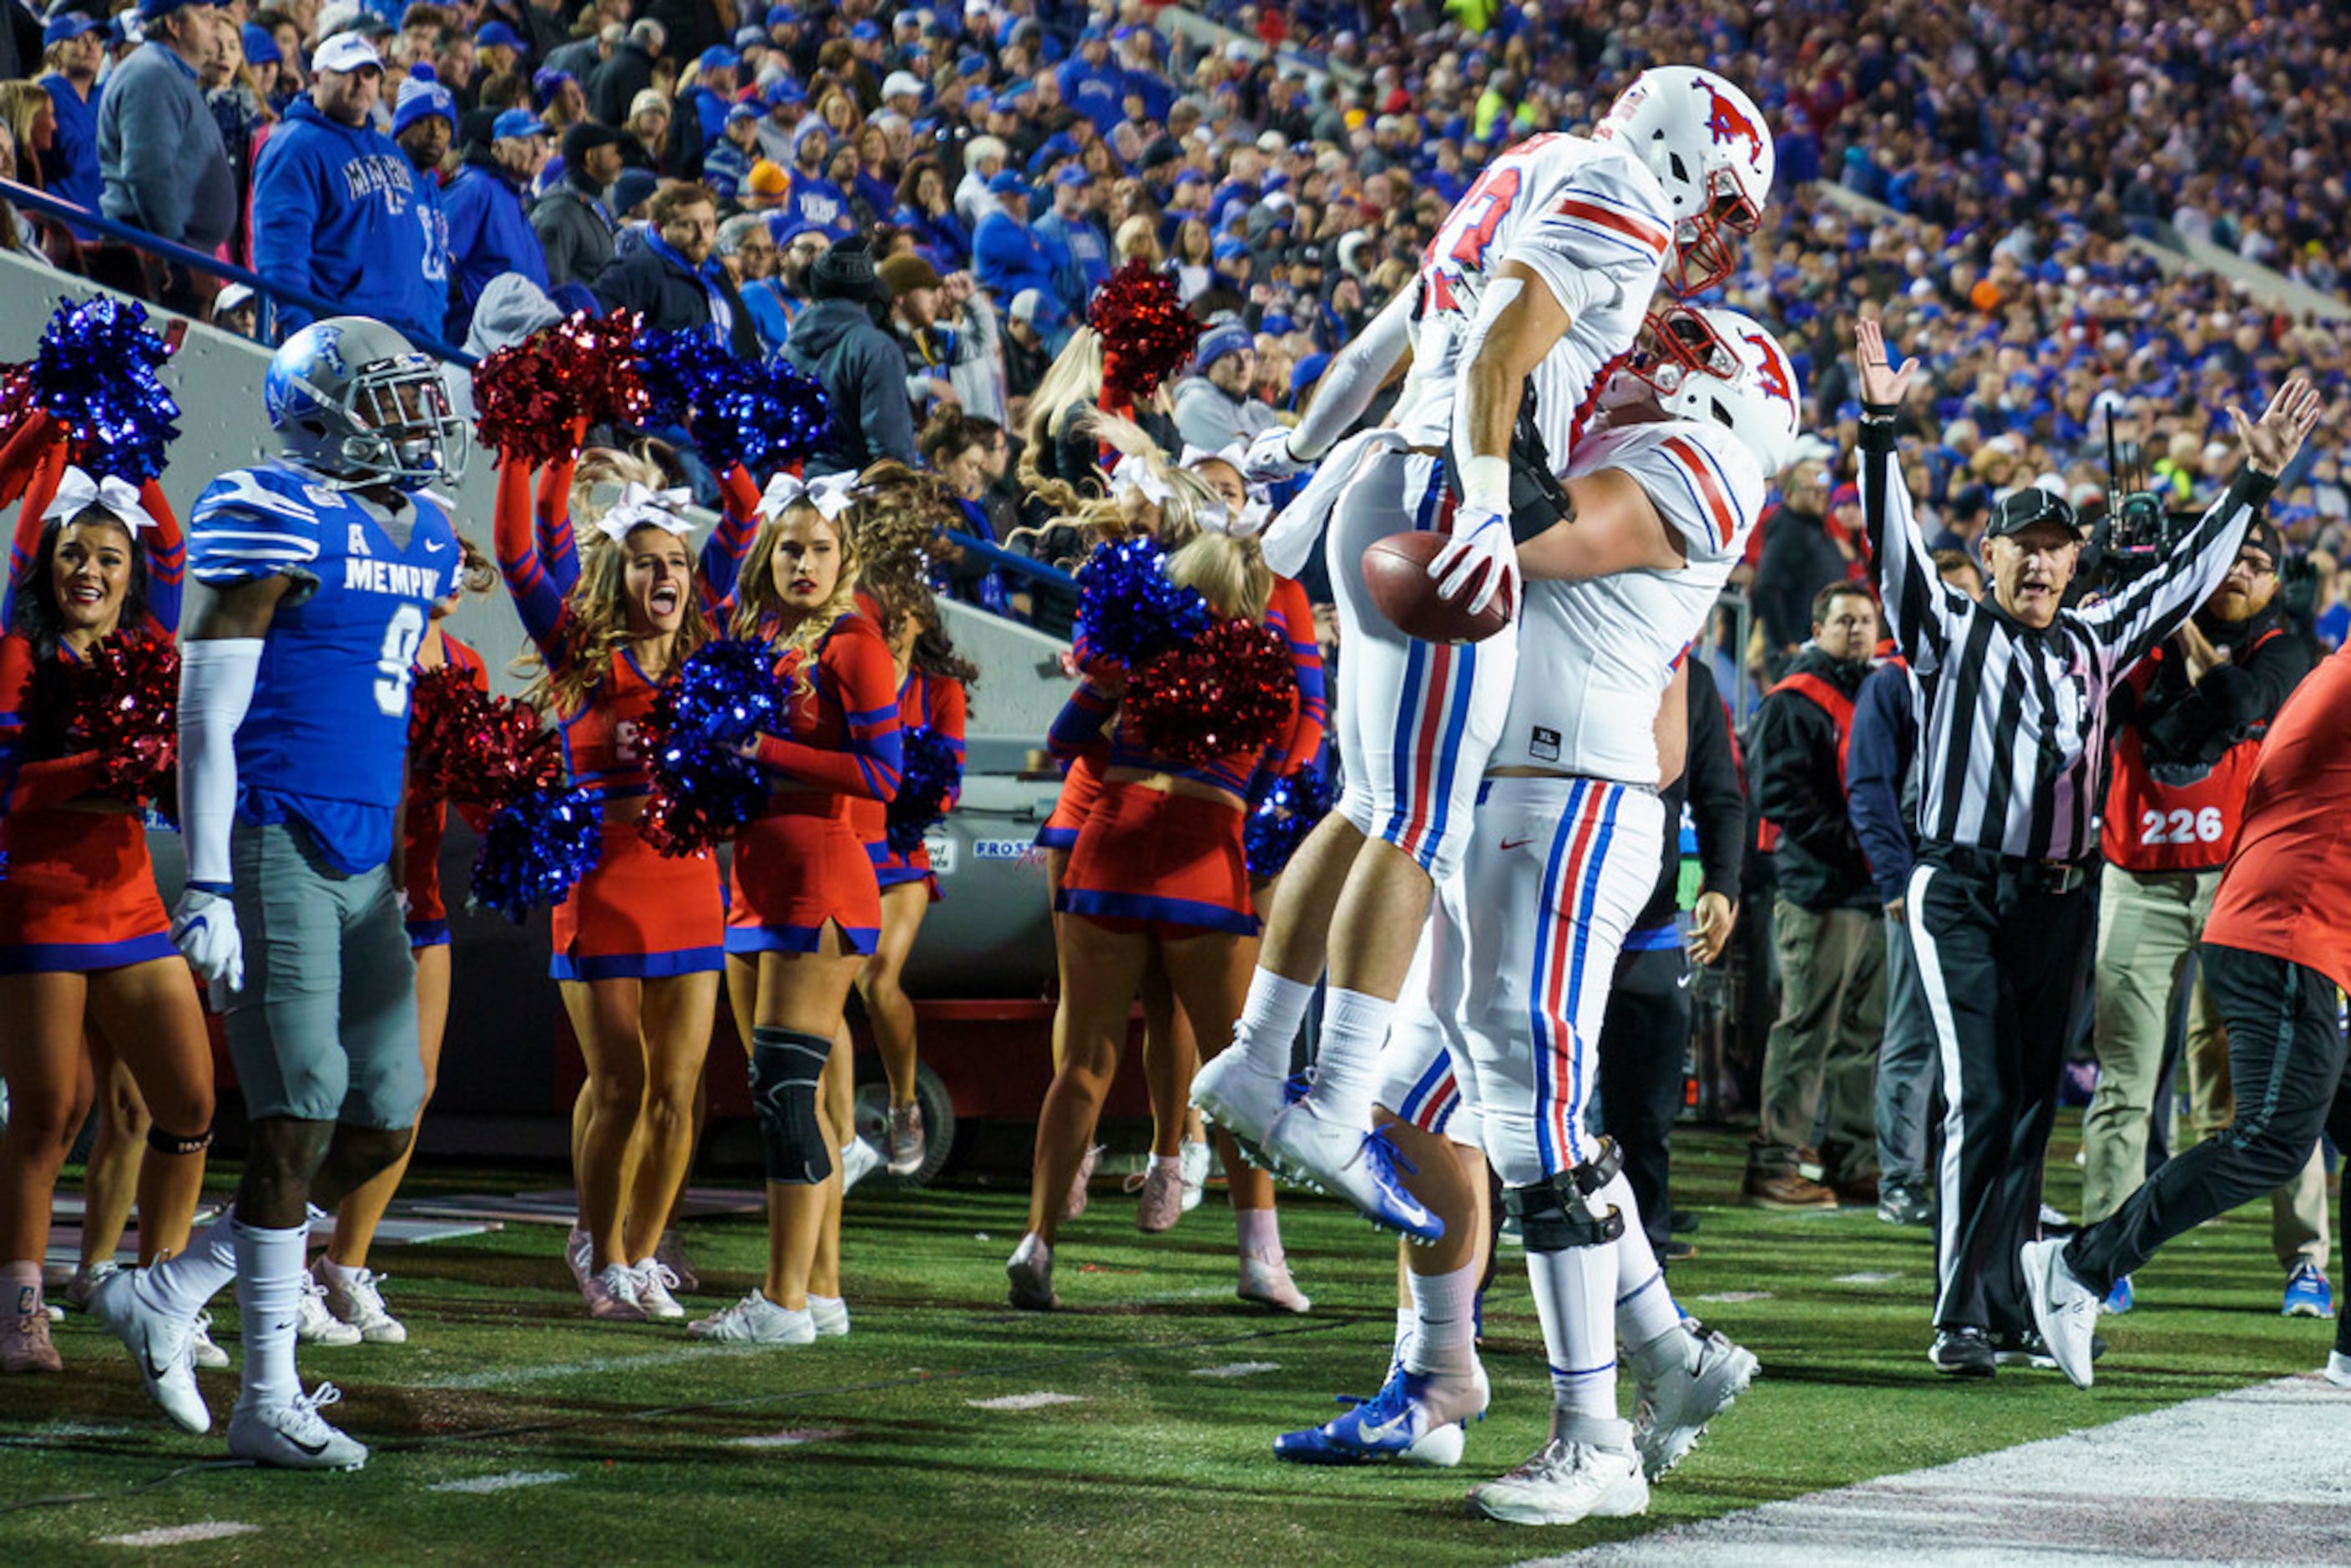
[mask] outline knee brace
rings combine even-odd
[[[767,1179],[787,1185],[815,1185],[829,1178],[833,1164],[817,1117],[818,1079],[831,1051],[831,1041],[820,1036],[776,1028],[758,1027],[753,1031],[750,1073],[752,1092],[764,1147]]]
[[[165,1132],[161,1125],[152,1124],[146,1134],[146,1142],[149,1148],[163,1155],[174,1156],[196,1154],[207,1150],[213,1140],[213,1130],[209,1127],[200,1134],[189,1137]]]
[[[1604,1215],[1593,1211],[1590,1197],[1616,1176],[1622,1163],[1621,1150],[1614,1140],[1604,1140],[1600,1156],[1538,1184],[1506,1190],[1506,1208],[1519,1218],[1523,1243],[1529,1252],[1544,1253],[1609,1245],[1625,1234],[1625,1223],[1622,1211],[1611,1205]]]

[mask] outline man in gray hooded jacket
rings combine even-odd
[[[814,302],[794,319],[783,352],[790,363],[821,381],[831,404],[834,434],[831,449],[808,460],[810,476],[858,471],[885,457],[913,465],[916,460],[913,414],[906,391],[907,364],[898,342],[874,321],[871,307],[884,298],[865,238],[855,236],[836,243],[812,267],[810,283]]]

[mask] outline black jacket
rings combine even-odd
[[[1762,817],[1781,830],[1774,866],[1780,893],[1800,907],[1821,914],[1837,908],[1876,909],[1877,894],[1844,798],[1837,725],[1830,714],[1803,692],[1776,689],[1766,695],[1758,709],[1751,738],[1752,775],[1757,806]],[[1789,665],[1787,674],[1817,675],[1852,701],[1871,668],[1866,662],[1841,663],[1808,644]]]
[[[1847,576],[1845,558],[1826,534],[1824,518],[1782,504],[1765,522],[1753,586],[1754,612],[1763,626],[1767,673],[1775,681],[1790,664],[1789,650],[1805,643],[1810,634],[1812,601],[1821,589]]]
[[[2146,760],[2151,768],[2209,768],[2239,742],[2260,735],[2314,663],[2309,643],[2274,604],[2246,622],[2228,624],[2199,612],[2195,623],[2231,660],[2210,670],[2200,682],[2190,683],[2185,657],[2168,643],[2149,655],[2151,676],[2142,692],[2130,682],[2116,690],[2110,711],[2110,725],[2135,724],[2140,728]]]
[[[593,281],[591,292],[606,309],[627,309],[642,313],[646,326],[673,330],[703,330],[713,322],[710,303],[700,278],[643,240],[639,231],[625,231],[611,259]],[[759,351],[757,331],[738,296],[722,280],[716,285],[732,309],[733,324],[727,346],[737,357],[758,358]]]
[[[615,253],[615,229],[600,208],[599,198],[572,180],[568,171],[565,181],[541,196],[530,208],[529,220],[546,256],[550,290],[574,282],[592,287]]]
[[[1687,706],[1688,741],[1684,770],[1662,793],[1666,827],[1661,873],[1649,902],[1633,925],[1636,931],[1669,925],[1677,910],[1682,857],[1680,827],[1686,801],[1696,828],[1703,892],[1718,893],[1737,903],[1747,823],[1747,802],[1735,756],[1726,707],[1709,670],[1702,659],[1690,659]]]
[[[876,324],[865,306],[852,299],[818,299],[794,319],[783,351],[787,361],[822,382],[831,403],[834,435],[831,450],[809,460],[810,476],[846,471],[857,472],[881,458],[894,458],[912,466],[916,461],[914,421],[906,390],[907,369],[904,354],[894,339]]]
[[[653,85],[653,57],[636,43],[624,39],[583,83],[594,119],[612,127],[626,126],[631,103],[637,93]]]

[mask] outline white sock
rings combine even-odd
[[[1278,1260],[1283,1256],[1277,1209],[1270,1207],[1236,1209],[1235,1218],[1239,1249],[1243,1255],[1260,1254],[1269,1259]]]
[[[1181,1155],[1154,1155],[1152,1158],[1154,1166],[1176,1176],[1180,1179],[1182,1162]]]
[[[1614,1311],[1618,1336],[1627,1346],[1643,1347],[1680,1326],[1680,1312],[1667,1287],[1662,1269],[1646,1236],[1635,1198],[1625,1177],[1620,1173],[1595,1195],[1593,1207],[1601,1213],[1613,1205],[1624,1215],[1625,1230],[1614,1245],[1617,1270],[1617,1291]]]
[[[1249,1069],[1277,1079],[1287,1079],[1290,1072],[1293,1049],[1312,997],[1313,984],[1292,980],[1261,966],[1254,970],[1235,1034],[1235,1047],[1243,1051]]]
[[[236,1266],[235,1288],[245,1354],[241,1403],[264,1407],[288,1403],[301,1392],[295,1359],[300,1299],[305,1286],[304,1264],[308,1227],[269,1229],[237,1223],[234,1227]]]
[[[1407,1364],[1417,1332],[1418,1320],[1416,1309],[1411,1306],[1399,1306],[1396,1310],[1395,1336],[1392,1343],[1391,1375],[1397,1367]]]
[[[316,1270],[322,1276],[320,1282],[351,1281],[364,1270],[364,1266],[349,1268],[337,1263],[323,1253],[315,1264]]]
[[[233,1207],[192,1237],[185,1251],[138,1271],[131,1287],[149,1306],[176,1318],[193,1318],[238,1272],[238,1257],[235,1235],[238,1228]]]
[[[1328,991],[1311,1097],[1325,1118],[1343,1125],[1368,1125],[1378,1077],[1376,1063],[1395,1010],[1394,1001],[1334,987]]]
[[[1475,1265],[1468,1265],[1437,1276],[1410,1273],[1407,1280],[1415,1302],[1416,1333],[1405,1363],[1408,1371],[1422,1375],[1468,1375],[1476,1365],[1475,1302],[1479,1271]]]
[[[1614,1311],[1617,1260],[1613,1246],[1570,1247],[1555,1252],[1527,1251],[1527,1266],[1543,1333],[1557,1408],[1579,1416],[1615,1419],[1616,1336]]]

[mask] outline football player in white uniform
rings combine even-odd
[[[1365,547],[1395,531],[1446,528],[1452,541],[1429,567],[1447,597],[1475,608],[1517,592],[1510,451],[1527,388],[1545,452],[1568,455],[1663,281],[1677,290],[1700,290],[1728,272],[1737,239],[1759,219],[1772,175],[1772,144],[1753,105],[1732,85],[1708,71],[1673,66],[1643,73],[1590,138],[1537,135],[1495,160],[1454,209],[1427,250],[1416,282],[1339,356],[1298,431],[1268,433],[1251,450],[1252,478],[1294,473],[1329,452],[1312,484],[1265,536],[1269,563],[1292,576],[1329,521],[1329,559],[1346,650],[1335,707],[1346,794],[1291,862],[1274,904],[1236,1043],[1196,1079],[1194,1103],[1270,1162],[1353,1202],[1378,1223],[1426,1240],[1442,1227],[1398,1182],[1386,1142],[1367,1132],[1379,1051],[1435,885],[1460,865],[1486,756],[1502,736],[1518,654],[1515,627],[1474,644],[1427,643],[1405,637],[1371,603],[1359,564]],[[1284,1112],[1290,1048],[1327,956],[1331,970],[1314,1087]],[[1414,369],[1390,425],[1332,449],[1409,349]]]
[[[1483,1260],[1451,1245],[1451,1232],[1474,1225],[1483,1176],[1457,1151],[1475,1146],[1499,1175],[1521,1228],[1554,1382],[1552,1440],[1520,1469],[1471,1494],[1485,1513],[1525,1523],[1641,1511],[1649,1479],[1672,1466],[1755,1374],[1751,1354],[1678,1316],[1609,1145],[1588,1132],[1599,1029],[1618,946],[1653,885],[1661,843],[1659,715],[1678,664],[1745,548],[1771,473],[1785,463],[1798,430],[1795,375],[1771,334],[1736,311],[1674,307],[1654,321],[1654,356],[1612,379],[1604,426],[1573,449],[1563,484],[1572,512],[1517,551],[1530,585],[1520,624],[1520,678],[1484,775],[1462,876],[1441,886],[1430,937],[1429,993],[1382,1053],[1377,1100],[1382,1128],[1419,1170],[1413,1183],[1448,1228],[1444,1249],[1406,1249],[1416,1321],[1382,1394],[1326,1427],[1283,1437],[1278,1454],[1321,1460],[1426,1457],[1439,1428],[1483,1411],[1488,1385],[1474,1354],[1472,1301]],[[1637,1428],[1615,1417],[1615,1344],[1632,1350],[1642,1394]]]

